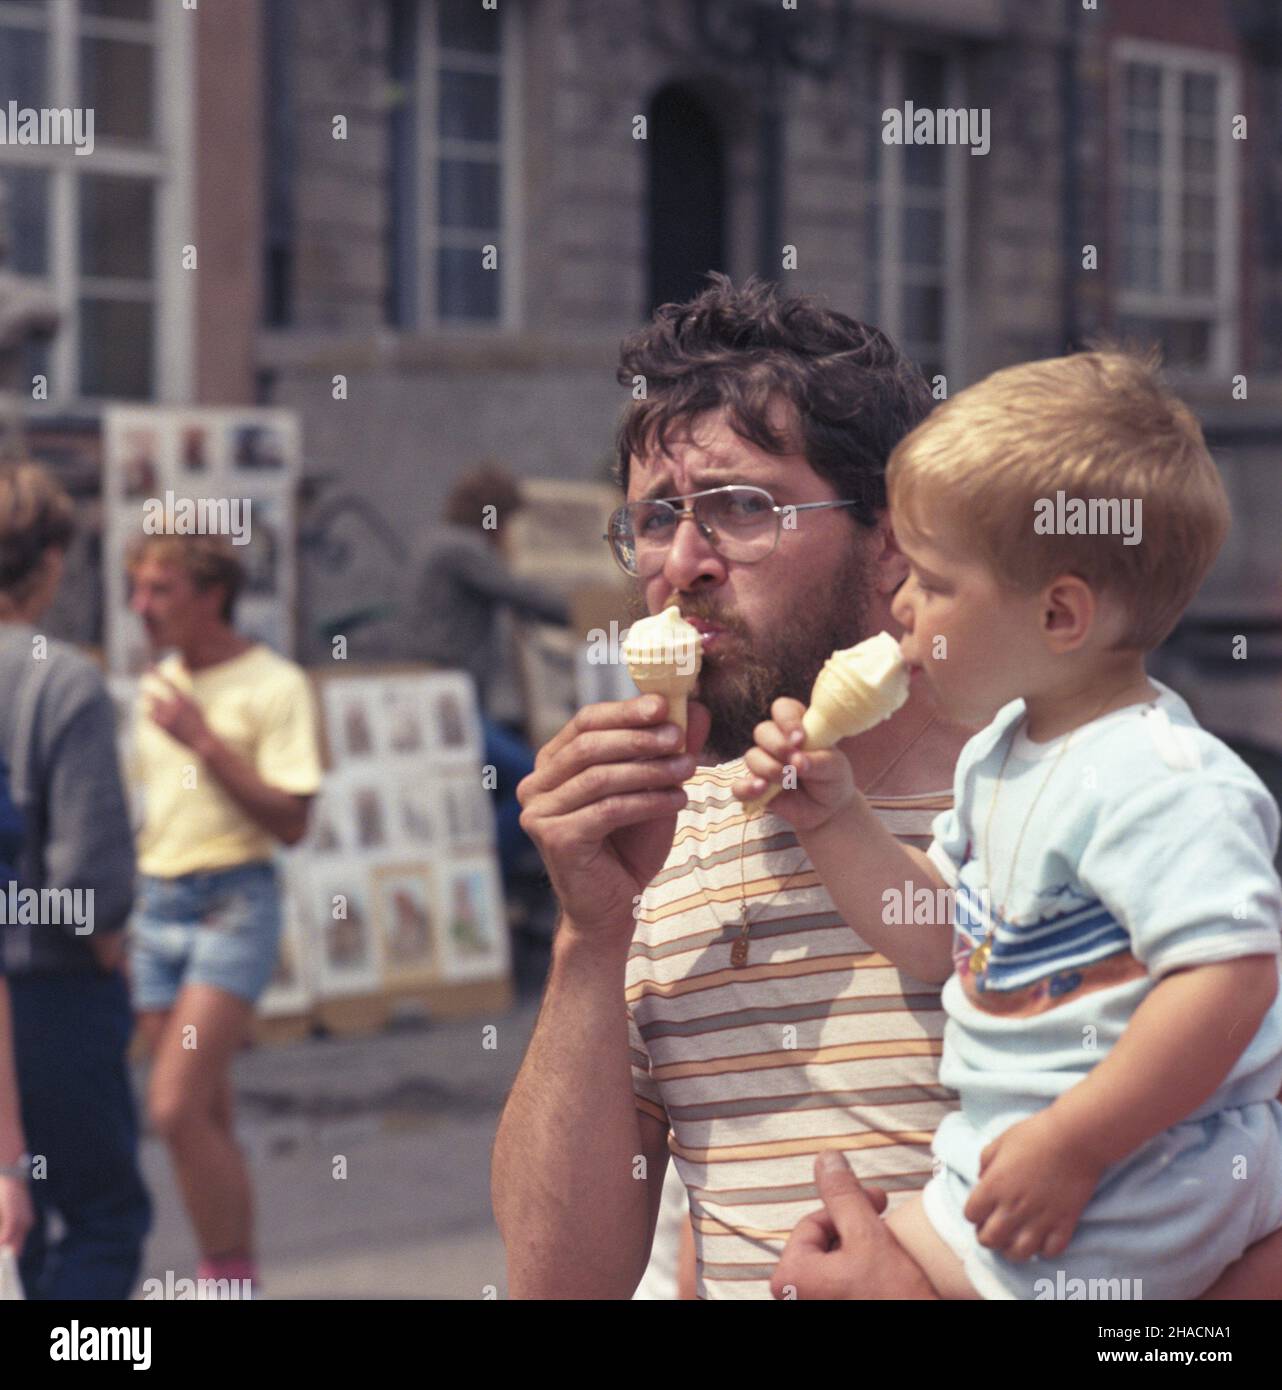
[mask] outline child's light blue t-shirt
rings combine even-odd
[[[1255,774],[1223,743],[1200,727],[1182,698],[1156,681],[1159,699],[1109,714],[1047,744],[1032,743],[1023,731],[1024,701],[1012,702],[964,746],[956,767],[954,808],[936,817],[929,856],[956,893],[955,971],[942,991],[947,1020],[940,1080],[960,1093],[963,1111],[974,1127],[991,1136],[1049,1104],[1108,1054],[1151,989],[1168,971],[1253,955],[1277,956],[1282,948],[1282,890],[1272,862],[1279,835],[1279,808]],[[1277,1097],[1282,1084],[1282,997],[1278,998],[1221,1087],[1187,1119]],[[1009,749],[995,807],[992,796]]]

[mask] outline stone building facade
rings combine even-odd
[[[333,505],[302,545],[304,591],[339,585],[402,588],[416,547],[461,469],[493,457],[524,477],[603,478],[623,390],[613,378],[618,341],[661,299],[715,265],[738,279],[757,269],[887,328],[949,393],[1003,364],[1056,353],[1104,332],[1157,339],[1217,448],[1238,512],[1238,530],[1198,609],[1212,625],[1197,640],[1218,643],[1214,623],[1256,623],[1265,667],[1282,618],[1282,573],[1276,540],[1282,497],[1276,461],[1282,418],[1282,14],[1244,0],[802,0],[709,0],[219,0],[188,14],[180,43],[189,83],[159,79],[162,110],[191,102],[169,148],[187,201],[161,230],[200,242],[201,271],[187,283],[158,285],[170,358],[151,383],[156,399],[255,400],[300,411],[313,506]],[[966,108],[987,120],[987,148],[885,144],[885,111]],[[93,420],[97,403],[74,391],[50,405],[48,422]],[[151,11],[151,0],[111,0],[125,13]],[[812,48],[794,29],[819,21]]]

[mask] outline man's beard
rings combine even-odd
[[[753,745],[756,724],[771,717],[773,700],[787,695],[808,705],[813,684],[825,661],[834,651],[852,646],[865,637],[872,579],[871,566],[865,561],[862,546],[855,545],[837,574],[818,578],[813,586],[794,595],[794,612],[781,617],[775,632],[751,634],[738,615],[721,609],[701,590],[680,596],[681,616],[702,618],[723,628],[735,636],[734,651],[724,657],[715,653],[703,655],[697,699],[711,711],[711,729],[700,761],[730,761],[742,755]],[[636,618],[645,615],[637,593],[629,609]]]

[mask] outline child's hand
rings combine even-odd
[[[1065,1132],[1046,1111],[1012,1125],[982,1151],[980,1162],[981,1176],[965,1206],[964,1215],[976,1226],[978,1241],[1016,1263],[1038,1255],[1052,1257],[1064,1252],[1080,1217],[1095,1191],[1103,1169],[1068,1142]]]
[[[806,707],[798,700],[781,696],[771,707],[772,718],[757,725],[754,731],[755,745],[744,755],[751,775],[732,783],[733,794],[744,802],[763,795],[769,787],[783,784],[786,788],[771,801],[770,808],[800,831],[813,830],[826,823],[858,795],[848,760],[837,749],[800,752],[803,739],[802,720]]]

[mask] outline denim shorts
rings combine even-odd
[[[142,875],[130,935],[130,962],[135,1010],[168,1010],[185,984],[206,984],[254,1003],[266,988],[276,965],[282,921],[277,875],[271,862],[257,862],[166,879]]]

